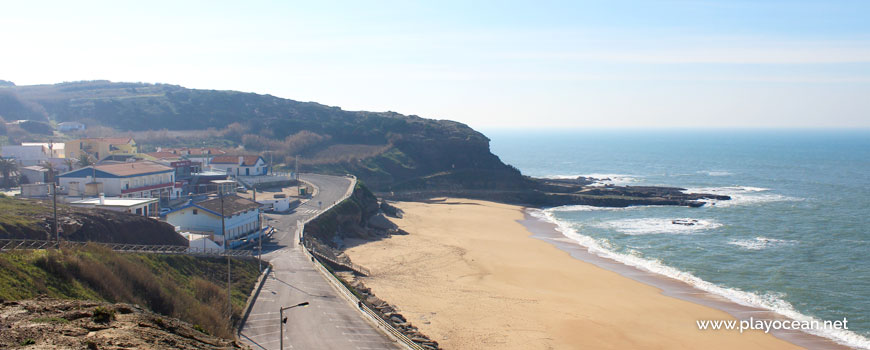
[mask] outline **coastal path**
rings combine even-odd
[[[312,197],[288,214],[265,214],[268,223],[277,229],[270,243],[263,246],[263,258],[273,265],[261,290],[257,293],[250,311],[240,328],[239,338],[254,349],[271,350],[280,348],[280,308],[308,302],[309,306],[292,308],[283,312],[288,321],[284,326],[284,349],[402,349],[397,343],[366,321],[354,305],[342,297],[320,273],[299,244],[297,222],[303,222],[322,213],[336,202],[344,199],[353,189],[355,182],[352,178],[310,174],[301,174],[300,179],[317,187]]]

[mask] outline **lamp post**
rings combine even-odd
[[[224,244],[225,252],[227,259],[228,276],[227,277],[227,287],[228,309],[228,320],[231,327],[232,325],[232,312],[231,289],[231,262],[229,252],[229,240],[226,234],[225,225],[224,200],[223,191],[219,188],[219,195],[221,207],[221,225],[222,235],[224,239]]]
[[[287,307],[281,307],[280,310],[280,350],[283,350],[283,343],[284,339],[283,336],[284,324],[288,321],[286,320],[288,319],[283,316],[283,312],[286,310],[297,307],[304,307],[309,305],[309,302],[303,302],[296,305],[291,306]]]

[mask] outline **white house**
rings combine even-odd
[[[158,199],[154,198],[107,198],[103,195],[98,198],[90,198],[68,203],[72,206],[102,209],[123,212],[132,213],[144,216],[157,216],[159,208],[158,205]]]
[[[20,146],[42,146],[46,154],[51,158],[64,158],[65,154],[65,143],[58,142],[54,143],[32,142],[22,142]]]
[[[268,167],[265,161],[261,156],[255,155],[232,156],[228,155],[216,156],[211,159],[210,163],[212,170],[226,173],[227,175],[238,176],[251,176],[266,175],[268,171]]]
[[[85,195],[95,196],[103,192],[106,196],[126,198],[163,198],[174,199],[179,192],[174,190],[175,180],[175,170],[171,167],[148,161],[139,161],[135,162],[103,164],[90,166],[58,175],[59,183],[70,196]]]
[[[76,131],[81,130],[85,130],[85,126],[83,123],[77,122],[61,122],[63,123],[58,123],[58,130],[62,132]]]
[[[0,148],[0,155],[5,158],[14,158],[19,165],[28,166],[37,165],[49,159],[49,155],[47,149],[40,145],[7,145]]]
[[[173,210],[166,214],[166,221],[183,231],[212,232],[214,236],[214,241],[223,244],[225,238],[222,233],[222,217],[227,239],[231,240],[243,238],[260,230],[259,209],[261,204],[235,195],[216,197],[195,203],[191,203]]]

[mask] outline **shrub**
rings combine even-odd
[[[115,319],[115,311],[104,307],[96,307],[93,312],[92,318],[94,322],[101,323],[108,323]]]

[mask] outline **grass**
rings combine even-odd
[[[0,231],[6,232],[6,226],[33,227],[39,222],[34,217],[44,212],[45,207],[31,201],[17,199],[6,197],[0,197],[0,224]]]
[[[227,263],[225,258],[198,258],[176,255],[142,254],[120,254],[99,246],[86,246],[81,248],[57,250],[17,251],[0,253],[0,299],[5,300],[29,299],[41,294],[56,298],[96,300],[137,304],[165,316],[176,317],[196,325],[209,334],[230,338],[259,274],[257,260],[245,259],[232,259],[232,326],[229,321],[226,284]]]

